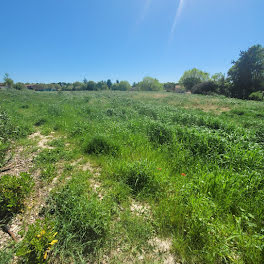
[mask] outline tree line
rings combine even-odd
[[[82,82],[67,83],[63,82],[46,84],[42,83],[32,84],[14,83],[7,73],[4,77],[4,85],[9,88],[14,88],[20,90],[28,88],[38,91],[81,91],[85,90],[89,91],[112,90],[128,91],[132,90],[141,91],[161,91],[163,90],[179,92],[184,92],[188,91],[195,94],[219,94],[235,98],[246,99],[263,100],[264,96],[264,48],[260,45],[254,45],[245,51],[241,51],[237,60],[232,62],[232,66],[228,71],[226,76],[222,73],[217,73],[210,76],[210,74],[204,71],[195,68],[185,71],[178,83],[173,82],[161,83],[157,79],[150,77],[146,77],[140,82],[131,84],[127,81],[117,81],[113,83],[109,78],[107,81],[98,81],[100,82],[89,81],[85,78]]]
[[[264,92],[264,48],[260,45],[254,45],[245,51],[241,51],[238,60],[232,62],[232,66],[229,70],[226,77],[224,74],[220,73],[215,74],[210,77],[209,73],[200,70],[195,68],[191,70],[186,71],[181,78],[180,82],[185,88],[193,93],[202,94],[222,94],[226,96],[243,99],[248,99],[263,100]]]

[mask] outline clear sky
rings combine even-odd
[[[0,31],[0,81],[4,73],[8,72],[15,81],[32,82],[55,82],[62,81],[69,82],[86,79],[96,81],[109,79],[116,80],[140,81],[144,76],[152,76],[163,82],[168,81],[177,81],[185,70],[195,67],[212,73],[219,72],[227,72],[231,65],[231,61],[238,58],[240,50],[245,50],[255,44],[264,45],[264,0],[1,0]]]

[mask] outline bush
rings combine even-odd
[[[92,154],[98,154],[115,155],[118,153],[119,149],[120,148],[108,139],[101,136],[97,136],[88,142],[84,148],[85,153]]]
[[[151,194],[155,193],[158,189],[159,187],[159,183],[156,177],[156,172],[157,170],[150,162],[146,161],[139,161],[137,162],[131,163],[127,163],[119,169],[120,170],[116,173],[116,177],[121,181],[128,185],[131,189],[132,193],[136,195],[140,193]]]
[[[114,90],[127,91],[131,90],[131,84],[130,86],[129,82],[125,81],[120,81],[120,83],[116,83],[112,85],[111,89]]]
[[[160,91],[164,89],[163,85],[156,79],[155,79],[151,77],[145,77],[142,81],[137,84],[137,89],[141,91]]]
[[[166,125],[157,123],[154,123],[150,124],[147,130],[148,138],[149,136],[150,141],[161,145],[166,144],[168,144],[172,142],[173,136],[172,132]]]
[[[31,190],[34,184],[32,179],[30,175],[26,173],[21,173],[20,177],[13,176],[9,175],[5,175],[1,176],[0,181],[0,219],[7,221],[15,214],[20,212],[23,208],[24,204],[24,200]]]
[[[27,233],[23,240],[19,245],[16,254],[18,256],[23,258],[23,263],[34,264],[39,264],[46,263],[48,257],[54,246],[58,241],[56,238],[57,233],[51,225],[44,221],[37,220],[34,225],[30,225]]]
[[[254,92],[249,95],[249,99],[252,100],[259,101],[263,101],[264,99],[264,91],[256,91],[258,92]]]
[[[211,81],[206,81],[208,82],[204,82],[197,84],[191,89],[192,93],[197,94],[205,94],[203,95],[217,93],[218,91],[218,86],[215,82]]]
[[[40,126],[46,123],[48,121],[44,118],[41,118],[37,120],[34,125],[36,126]]]
[[[14,89],[21,90],[26,89],[26,87],[24,83],[19,82],[14,85]]]

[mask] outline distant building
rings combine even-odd
[[[0,83],[0,87],[5,87],[5,83]]]

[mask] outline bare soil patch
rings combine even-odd
[[[199,109],[205,112],[211,112],[211,111],[219,114],[223,112],[227,112],[231,110],[230,108],[226,107],[220,107],[219,105],[209,104],[193,104],[195,105],[184,106],[185,109]]]

